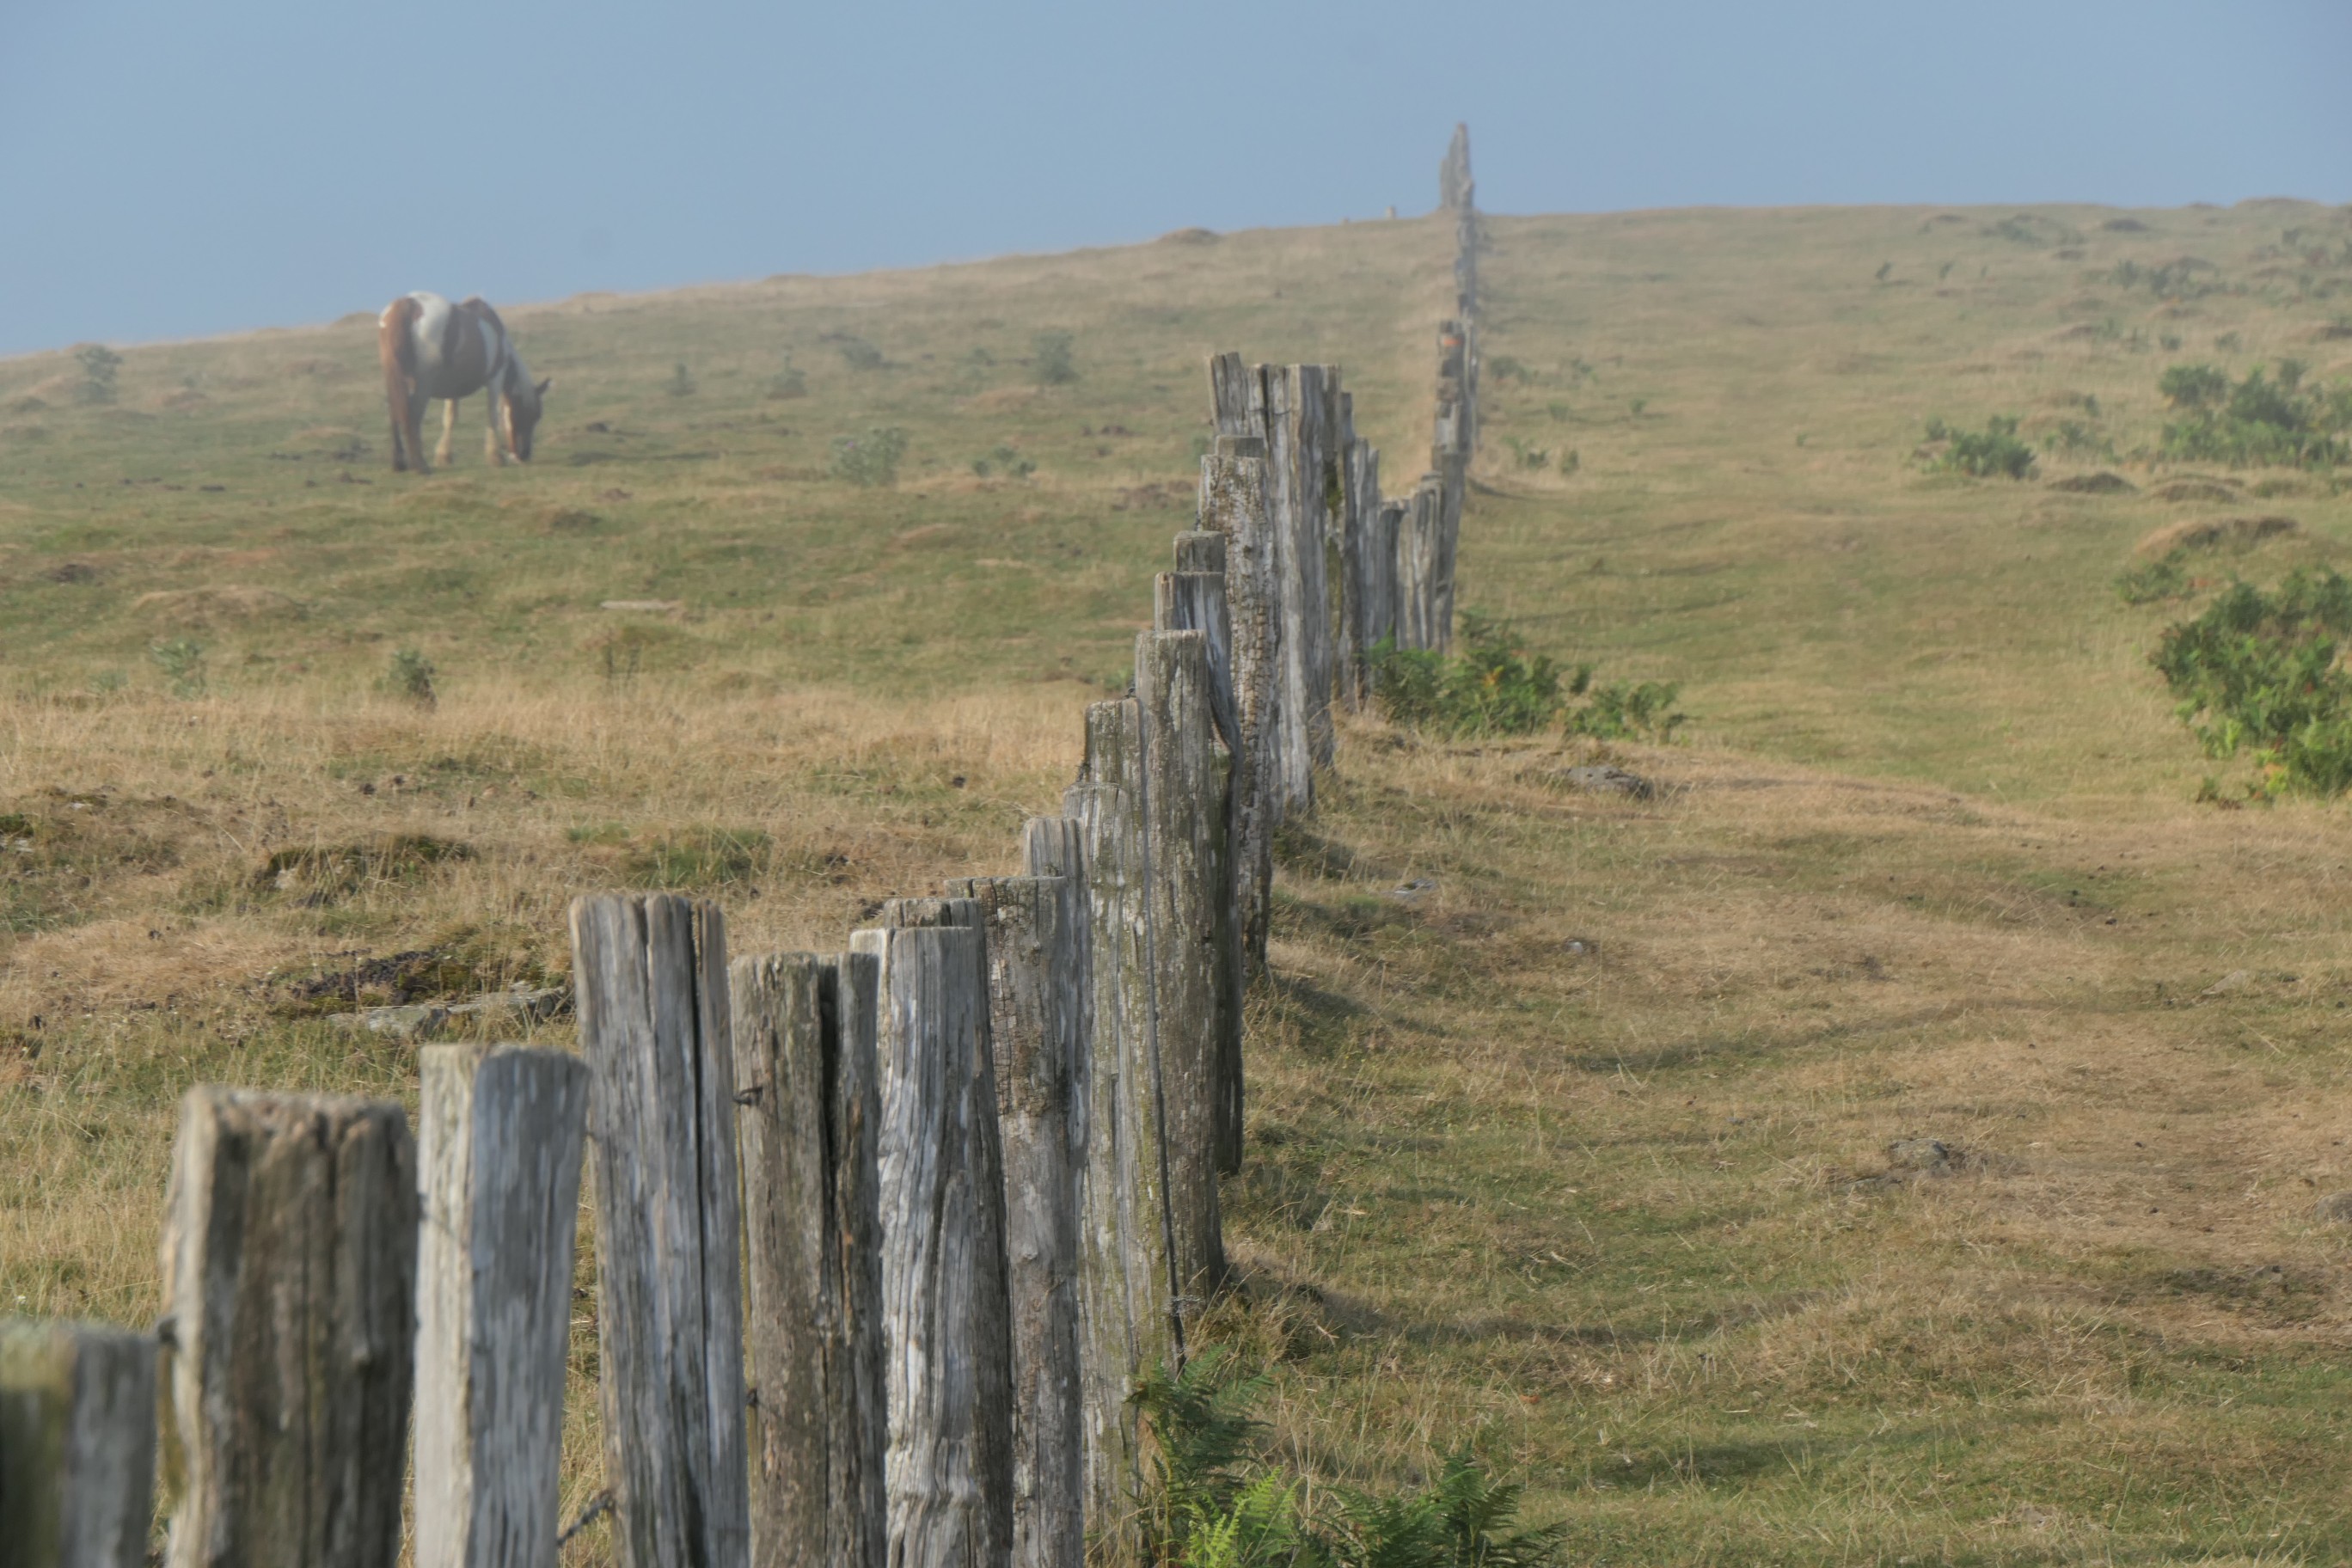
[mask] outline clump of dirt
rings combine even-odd
[[[545,512],[540,521],[543,531],[555,536],[576,536],[595,533],[603,525],[603,520],[593,511],[575,508],[554,508]]]
[[[2137,489],[2120,475],[2103,470],[2093,474],[2073,476],[2052,481],[2048,488],[2063,492],[2084,494],[2105,494],[2133,493]]]
[[[149,592],[134,600],[131,608],[161,621],[196,626],[216,621],[247,621],[263,619],[299,619],[303,614],[301,604],[281,592],[246,584],[226,584],[195,588]]]
[[[421,834],[403,834],[338,845],[315,845],[287,848],[271,853],[251,879],[257,891],[293,895],[302,903],[314,906],[331,902],[358,891],[371,883],[408,882],[435,866],[473,858],[475,852],[467,844]]]
[[[430,945],[382,955],[349,952],[336,956],[358,961],[278,984],[271,1010],[284,1017],[321,1017],[373,1006],[395,1006],[507,992],[516,987],[561,987],[567,974],[551,962],[562,957],[541,948],[538,933],[494,925],[488,927],[463,926],[444,933]]]
[[[2148,559],[2160,559],[2180,550],[2210,550],[2224,547],[2244,548],[2299,531],[2300,524],[2294,519],[2283,515],[2216,519],[2186,520],[2154,530],[2138,542],[2135,552]]]
[[[2154,499],[2173,502],[2200,501],[2231,501],[2238,499],[2237,490],[2223,482],[2207,479],[2180,479],[2157,488],[2150,492]]]

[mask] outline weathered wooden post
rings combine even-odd
[[[156,1342],[153,1337],[95,1324],[0,1320],[0,1568],[144,1568],[152,1514],[156,1446]]]
[[[1225,1272],[1217,1177],[1224,1120],[1238,1143],[1238,1095],[1223,1080],[1239,1052],[1226,1038],[1229,1018],[1238,1037],[1238,992],[1223,942],[1229,928],[1219,913],[1231,886],[1223,840],[1228,774],[1215,749],[1206,638],[1198,631],[1139,634],[1134,678],[1141,721],[1147,954],[1152,990],[1149,1043],[1158,1087],[1171,1273],[1181,1321],[1223,1283]]]
[[[1365,576],[1362,596],[1366,610],[1364,636],[1368,652],[1391,639],[1393,646],[1403,646],[1399,630],[1399,550],[1402,522],[1410,503],[1404,500],[1382,500],[1372,512],[1363,558]],[[1368,669],[1366,684],[1367,698],[1376,695],[1377,679]]]
[[[1091,989],[1084,1163],[1081,1169],[1081,1390],[1087,1436],[1087,1519],[1097,1548],[1114,1554],[1132,1548],[1139,1521],[1145,1474],[1131,1396],[1138,1372],[1181,1362],[1180,1328],[1173,1310],[1159,1105],[1150,1047],[1152,1018],[1145,869],[1141,718],[1136,699],[1089,705],[1084,773],[1065,796],[1066,817],[1031,830],[1026,845],[1032,871],[1082,878]]]
[[[1286,742],[1283,758],[1285,789],[1293,806],[1312,807],[1312,773],[1335,760],[1335,732],[1330,710],[1334,671],[1330,590],[1325,545],[1331,503],[1339,488],[1335,444],[1337,372],[1325,364],[1267,367],[1267,416],[1272,503],[1276,519],[1284,618],[1282,677]]]
[[[1014,1568],[1082,1568],[1085,1552],[1083,1436],[1079,1387],[1077,1285],[1078,1178],[1071,1158],[1071,1113],[1083,976],[1070,898],[1062,877],[976,879],[950,884],[950,895],[972,901],[985,928],[991,1042],[1003,1152],[1005,1233],[1013,1392],[1013,1529],[1012,1559]]]
[[[879,1568],[887,1560],[885,1342],[882,1326],[877,1139],[880,1108],[876,1038],[879,963],[870,953],[793,953],[737,960],[730,969],[734,1060],[748,1248],[747,1370],[753,1390],[750,1414],[751,1561],[760,1568]]]
[[[492,1568],[554,1561],[559,1530],[560,1469],[577,1213],[588,1087],[585,1064],[570,1054],[506,1046],[438,1045],[421,1050],[420,1165],[424,1181],[417,1299],[417,1395],[415,1511],[416,1568]]]
[[[1358,437],[1353,426],[1352,395],[1342,391],[1336,395],[1338,507],[1328,521],[1329,583],[1333,608],[1335,696],[1351,711],[1361,709],[1364,694],[1365,624],[1363,551],[1367,533],[1366,518],[1378,505],[1376,456],[1370,445]]]
[[[1216,429],[1219,438],[1240,437],[1262,437],[1264,434],[1259,385],[1264,367],[1245,366],[1239,353],[1223,353],[1210,356],[1209,370]]]
[[[1242,758],[1237,725],[1226,720],[1233,709],[1229,682],[1218,653],[1225,636],[1223,578],[1221,574],[1181,573],[1161,574],[1156,584],[1159,632],[1195,632],[1205,640],[1213,751],[1203,761],[1210,795],[1189,808],[1196,814],[1186,834],[1203,854],[1197,872],[1209,925],[1206,939],[1212,963],[1212,1012],[1214,1059],[1212,1070],[1213,1149],[1217,1171],[1238,1172],[1242,1159],[1244,1110],[1243,1013],[1246,979],[1244,914],[1235,850],[1240,835]],[[1223,743],[1223,757],[1213,754],[1214,743]]]
[[[669,895],[617,894],[575,899],[570,911],[581,1045],[591,1072],[590,1126],[595,1147],[601,1389],[606,1475],[615,1496],[622,1568],[745,1568],[749,1551],[740,1225],[732,1043],[723,917],[716,904]]]
[[[1231,613],[1224,571],[1225,542],[1223,533],[1192,530],[1176,536],[1177,571],[1155,576],[1154,630],[1195,630],[1207,636],[1213,682],[1213,714],[1218,739],[1230,754],[1239,754],[1241,739],[1234,687]]]
[[[881,1112],[877,1160],[889,1433],[887,1463],[888,1561],[904,1568],[1005,1568],[1011,1543],[1009,1331],[1002,1280],[1001,1184],[992,1194],[984,1150],[996,1114],[989,1064],[988,1003],[982,932],[960,922],[856,931],[851,947],[878,960],[877,1047]]]
[[[415,1151],[403,1108],[390,1102],[197,1086],[183,1099],[161,1248],[163,1297],[173,1331],[167,1395],[177,1495],[166,1561],[175,1568],[389,1568],[398,1557],[413,1368],[418,1205]]]
[[[1220,437],[1217,452],[1202,460],[1200,508],[1202,527],[1224,535],[1232,679],[1239,743],[1234,751],[1233,852],[1240,907],[1244,979],[1264,970],[1271,893],[1273,835],[1282,817],[1283,802],[1276,757],[1280,616],[1274,537],[1267,504],[1263,440],[1253,437]]]
[[[1468,135],[1465,124],[1456,124],[1440,171],[1440,210],[1451,213],[1462,211],[1471,204],[1473,190],[1469,159]]]
[[[1437,454],[1434,459],[1437,474],[1437,508],[1429,581],[1431,647],[1442,653],[1450,649],[1455,604],[1455,573],[1461,519],[1465,498],[1467,458],[1465,449]]]
[[[1398,643],[1401,647],[1426,650],[1438,647],[1436,626],[1438,560],[1443,525],[1443,486],[1438,475],[1423,475],[1411,498],[1410,510],[1402,517],[1397,556],[1398,585]]]

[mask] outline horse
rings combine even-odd
[[[551,379],[533,383],[495,310],[478,296],[454,306],[439,295],[419,290],[394,300],[379,317],[379,352],[385,380],[393,435],[394,471],[430,472],[422,446],[425,403],[433,396],[445,399],[445,420],[436,461],[450,464],[458,401],[478,391],[488,392],[488,458],[492,463],[528,462]]]

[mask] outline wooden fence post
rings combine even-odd
[[[880,1111],[876,1047],[878,962],[869,953],[793,954],[740,959],[730,968],[730,1003],[747,1250],[751,1553],[756,1568],[881,1568],[887,1558],[885,1464],[887,1442],[877,1138]]]
[[[413,1365],[418,1209],[415,1152],[404,1112],[397,1103],[197,1086],[183,1099],[161,1248],[163,1297],[173,1328],[168,1397],[178,1493],[166,1561],[175,1568],[389,1568],[398,1557]]]
[[[1294,682],[1304,738],[1306,779],[1293,798],[1311,805],[1311,771],[1333,765],[1337,736],[1331,712],[1335,677],[1331,584],[1326,544],[1340,485],[1337,443],[1339,375],[1335,367],[1310,364],[1281,367],[1290,397],[1287,426],[1291,439],[1295,482],[1285,572],[1286,648],[1296,648],[1296,661],[1286,660],[1286,679]]]
[[[618,894],[575,899],[570,915],[581,1045],[591,1073],[590,1123],[595,1147],[601,1386],[605,1470],[615,1497],[622,1568],[744,1568],[750,1552],[742,1365],[740,1243],[732,1050],[723,918],[717,905],[671,895]]]
[[[1436,475],[1423,475],[1410,500],[1410,510],[1402,517],[1397,558],[1398,585],[1398,646],[1424,651],[1435,647],[1436,578],[1443,505],[1441,482]]]
[[[1259,385],[1264,367],[1246,367],[1238,353],[1223,353],[1210,356],[1209,370],[1216,429],[1219,438],[1240,437],[1261,437],[1264,434],[1262,416],[1258,406],[1261,395]]]
[[[1364,577],[1363,598],[1367,615],[1364,635],[1368,653],[1386,639],[1392,639],[1392,646],[1403,647],[1399,614],[1399,563],[1403,518],[1411,503],[1402,500],[1381,500],[1371,513],[1363,556]],[[1368,668],[1365,689],[1368,700],[1376,694],[1377,678]]]
[[[1134,668],[1142,736],[1147,958],[1152,988],[1150,1047],[1159,1094],[1171,1268],[1180,1319],[1189,1317],[1223,1282],[1225,1271],[1217,1176],[1225,1119],[1233,1120],[1232,1141],[1238,1144],[1238,1088],[1223,1081],[1239,1047],[1227,1041],[1229,1021],[1238,1036],[1237,976],[1223,941],[1230,928],[1219,910],[1230,899],[1230,871],[1223,844],[1229,776],[1214,750],[1207,641],[1201,632],[1140,633]]]
[[[1085,1554],[1083,1447],[1079,1382],[1077,1289],[1078,1186],[1071,1154],[1071,1105],[1083,976],[1066,885],[1061,877],[975,879],[950,884],[950,893],[975,903],[985,929],[991,1043],[1003,1149],[1005,1231],[1013,1390],[1013,1529],[1012,1559],[1014,1568],[1082,1568]]]
[[[1233,850],[1239,900],[1244,978],[1263,971],[1265,958],[1271,889],[1273,835],[1282,817],[1283,800],[1276,758],[1280,618],[1272,521],[1267,508],[1264,442],[1255,437],[1220,437],[1218,452],[1202,460],[1200,508],[1202,525],[1224,536],[1232,676],[1239,744],[1234,751]]]
[[[1455,603],[1455,571],[1461,517],[1466,492],[1466,452],[1456,450],[1438,455],[1436,524],[1431,548],[1430,604],[1430,647],[1442,653],[1450,649]]]
[[[982,933],[974,982],[982,1003],[981,1044],[974,1059],[974,1112],[970,1147],[975,1198],[976,1289],[980,1293],[973,1352],[981,1392],[976,1451],[993,1552],[1001,1559],[1012,1550],[1014,1465],[1011,1303],[1006,1238],[1005,1171],[1001,1119],[1002,1089],[996,1081],[986,1002],[988,992],[985,928],[979,904],[969,897],[917,897],[887,899],[879,920],[885,928],[959,928]]]
[[[1364,600],[1367,518],[1378,506],[1377,457],[1372,447],[1355,435],[1352,414],[1352,395],[1342,391],[1337,395],[1338,421],[1336,458],[1339,506],[1329,521],[1334,637],[1334,670],[1338,699],[1351,711],[1360,710],[1364,698],[1365,627],[1369,619]]]
[[[585,1064],[567,1053],[503,1046],[437,1045],[422,1048],[419,1163],[424,1180],[418,1268],[415,1560],[419,1568],[498,1568],[509,1563],[552,1563],[559,1529],[561,1450],[587,1081]]]
[[[1240,735],[1232,682],[1232,645],[1225,581],[1223,572],[1181,571],[1156,574],[1154,582],[1154,631],[1196,631],[1205,637],[1210,669],[1213,733],[1229,755],[1239,754]]]
[[[1149,1048],[1151,986],[1148,959],[1140,710],[1134,698],[1089,705],[1084,773],[1064,797],[1067,825],[1061,833],[1033,831],[1028,841],[1031,870],[1082,877],[1091,986],[1084,1163],[1081,1172],[1081,1392],[1087,1426],[1087,1516],[1097,1548],[1117,1556],[1134,1545],[1145,1479],[1135,1413],[1129,1402],[1139,1372],[1181,1361],[1170,1277],[1161,1141]]]
[[[888,1560],[901,1568],[1005,1568],[1011,1546],[1009,1377],[1001,1227],[992,1233],[985,1146],[995,1112],[989,1064],[987,988],[981,931],[943,923],[857,931],[852,948],[879,963],[877,1039],[881,1115],[877,1156],[889,1436],[887,1461]],[[1001,1217],[1001,1176],[993,1200]]]
[[[156,1342],[152,1337],[94,1324],[0,1320],[0,1568],[144,1568],[152,1514],[156,1443]]]

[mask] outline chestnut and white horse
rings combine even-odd
[[[384,374],[394,437],[393,468],[430,471],[423,450],[422,430],[425,401],[433,396],[445,399],[445,420],[436,460],[446,467],[451,460],[457,401],[480,390],[488,394],[488,457],[495,464],[529,461],[549,381],[532,382],[495,310],[478,297],[455,305],[436,294],[418,290],[394,300],[379,318],[379,352]]]

